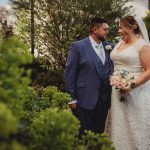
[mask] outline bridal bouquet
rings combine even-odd
[[[119,70],[113,71],[115,72],[111,75],[110,80],[110,84],[115,87],[117,88],[115,89],[119,89],[121,94],[121,101],[124,101],[126,99],[126,95],[129,90],[130,90],[131,86],[132,82],[133,84],[134,78],[134,77],[129,71],[122,69],[123,70]]]

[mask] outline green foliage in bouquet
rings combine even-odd
[[[148,16],[144,17],[144,21],[146,25],[148,32],[149,38],[150,40],[150,10],[149,12],[148,10],[147,15]]]
[[[38,114],[38,116],[33,119],[33,122],[31,126],[31,133],[35,142],[35,149],[38,150],[71,150],[73,147],[75,139],[78,134],[79,124],[79,122],[69,111],[65,110],[60,111],[57,109],[46,109]]]

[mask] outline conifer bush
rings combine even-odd
[[[17,130],[18,121],[16,117],[12,114],[11,110],[7,107],[7,105],[1,102],[0,103],[0,138],[3,139],[8,139],[8,138],[11,134],[15,134]]]
[[[31,126],[31,133],[35,142],[36,147],[34,148],[37,150],[72,150],[73,148],[74,142],[77,137],[78,133],[79,126],[79,122],[70,112],[66,110],[62,110],[60,111],[57,109],[46,109],[38,114],[33,120],[33,122]]]

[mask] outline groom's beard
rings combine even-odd
[[[105,41],[105,37],[100,35],[97,35],[97,37],[101,42]]]

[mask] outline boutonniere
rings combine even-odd
[[[110,45],[105,45],[105,48],[108,53],[110,53],[112,51],[113,47]]]

